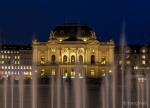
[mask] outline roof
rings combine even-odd
[[[0,50],[32,50],[32,49],[31,45],[1,45],[0,48]]]
[[[85,37],[89,37],[89,38],[93,36],[93,33],[95,33],[93,29],[86,25],[75,23],[66,23],[68,24],[63,24],[58,26],[53,29],[54,36],[55,38],[59,37],[66,38],[76,38],[81,37],[79,38]]]

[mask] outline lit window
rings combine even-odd
[[[7,55],[5,55],[5,59],[7,59]]]
[[[71,57],[71,64],[75,64],[75,56],[73,54]]]
[[[138,68],[138,66],[134,66],[134,69],[137,70]]]
[[[18,61],[18,64],[20,64],[20,61]]]
[[[145,65],[146,63],[146,61],[144,60],[142,60],[142,65]]]
[[[20,56],[18,56],[18,59],[20,59]]]
[[[53,48],[50,50],[53,52],[57,51]]]
[[[142,49],[142,53],[145,53],[147,51],[144,49]]]
[[[74,77],[75,76],[75,72],[73,70],[71,73],[71,77]]]
[[[127,64],[129,64],[127,65],[131,64],[131,61],[129,60],[127,60],[126,63]]]
[[[102,57],[101,60],[101,64],[104,65],[106,64],[106,57]]]
[[[90,76],[95,76],[95,71],[93,70],[91,70],[90,74],[92,75]]]
[[[67,64],[67,56],[65,54],[63,57],[63,64]]]
[[[65,79],[68,75],[67,70],[63,70],[63,76]]]
[[[145,59],[147,57],[144,55],[142,55],[142,59]]]
[[[86,42],[87,40],[88,39],[84,38],[83,41]]]
[[[4,59],[4,55],[2,55],[2,59]]]
[[[45,69],[41,69],[41,77],[45,75]]]
[[[51,75],[54,76],[56,75],[55,70],[56,69],[52,69],[52,71]]]
[[[46,58],[45,57],[41,57],[41,62],[39,63],[44,64],[46,63]]]
[[[2,61],[2,64],[4,64],[4,61]]]

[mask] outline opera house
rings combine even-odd
[[[111,39],[107,42],[102,42],[97,40],[97,38],[96,34],[93,29],[85,25],[77,24],[64,24],[56,27],[51,31],[49,39],[47,42],[40,42],[36,40],[33,40],[32,46],[33,54],[33,65],[35,70],[33,71],[37,71],[41,77],[52,75],[56,75],[56,71],[57,72],[61,74],[63,78],[72,77],[70,78],[78,77],[82,78],[83,77],[99,77],[105,73],[111,73],[112,71],[112,67],[114,60],[114,43]]]

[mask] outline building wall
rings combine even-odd
[[[2,45],[0,49],[0,77],[3,78],[1,77],[6,76],[8,77],[12,75],[16,76],[15,77],[15,79],[18,79],[20,75],[25,75],[23,76],[30,77],[32,74],[32,51],[31,46],[15,45]]]
[[[32,45],[33,45],[33,63],[39,73],[40,76],[45,75],[45,76],[54,74],[55,72],[55,76],[59,71],[63,77],[75,77],[72,75],[76,74],[75,76],[84,77],[82,76],[93,77],[100,77],[103,73],[107,73],[112,71],[112,66],[114,59],[114,43],[111,41],[104,43],[102,43],[96,40],[91,40],[84,42],[83,40],[82,42],[78,41],[67,41],[50,40],[47,42],[38,42],[35,40]],[[95,57],[95,63],[91,64],[91,56],[94,55]],[[79,60],[79,56],[81,56],[82,54],[83,59],[83,63],[80,63]],[[75,62],[73,63],[71,63],[71,56],[74,56],[75,58]],[[55,55],[56,60],[54,64],[52,60],[52,55]],[[67,61],[64,63],[64,56],[68,57],[67,58]]]

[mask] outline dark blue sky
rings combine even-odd
[[[150,32],[150,0],[0,0],[0,24],[1,42],[5,42],[21,44],[26,44],[31,42],[32,36],[34,34],[38,35],[39,40],[47,41],[50,31],[56,26],[65,22],[80,22],[88,25],[95,29],[96,33],[102,40],[106,40],[110,38],[110,37],[114,37],[117,42],[120,36],[122,23],[123,19],[127,20],[126,21],[126,36],[128,43],[139,43],[150,42],[150,40],[147,36]]]

